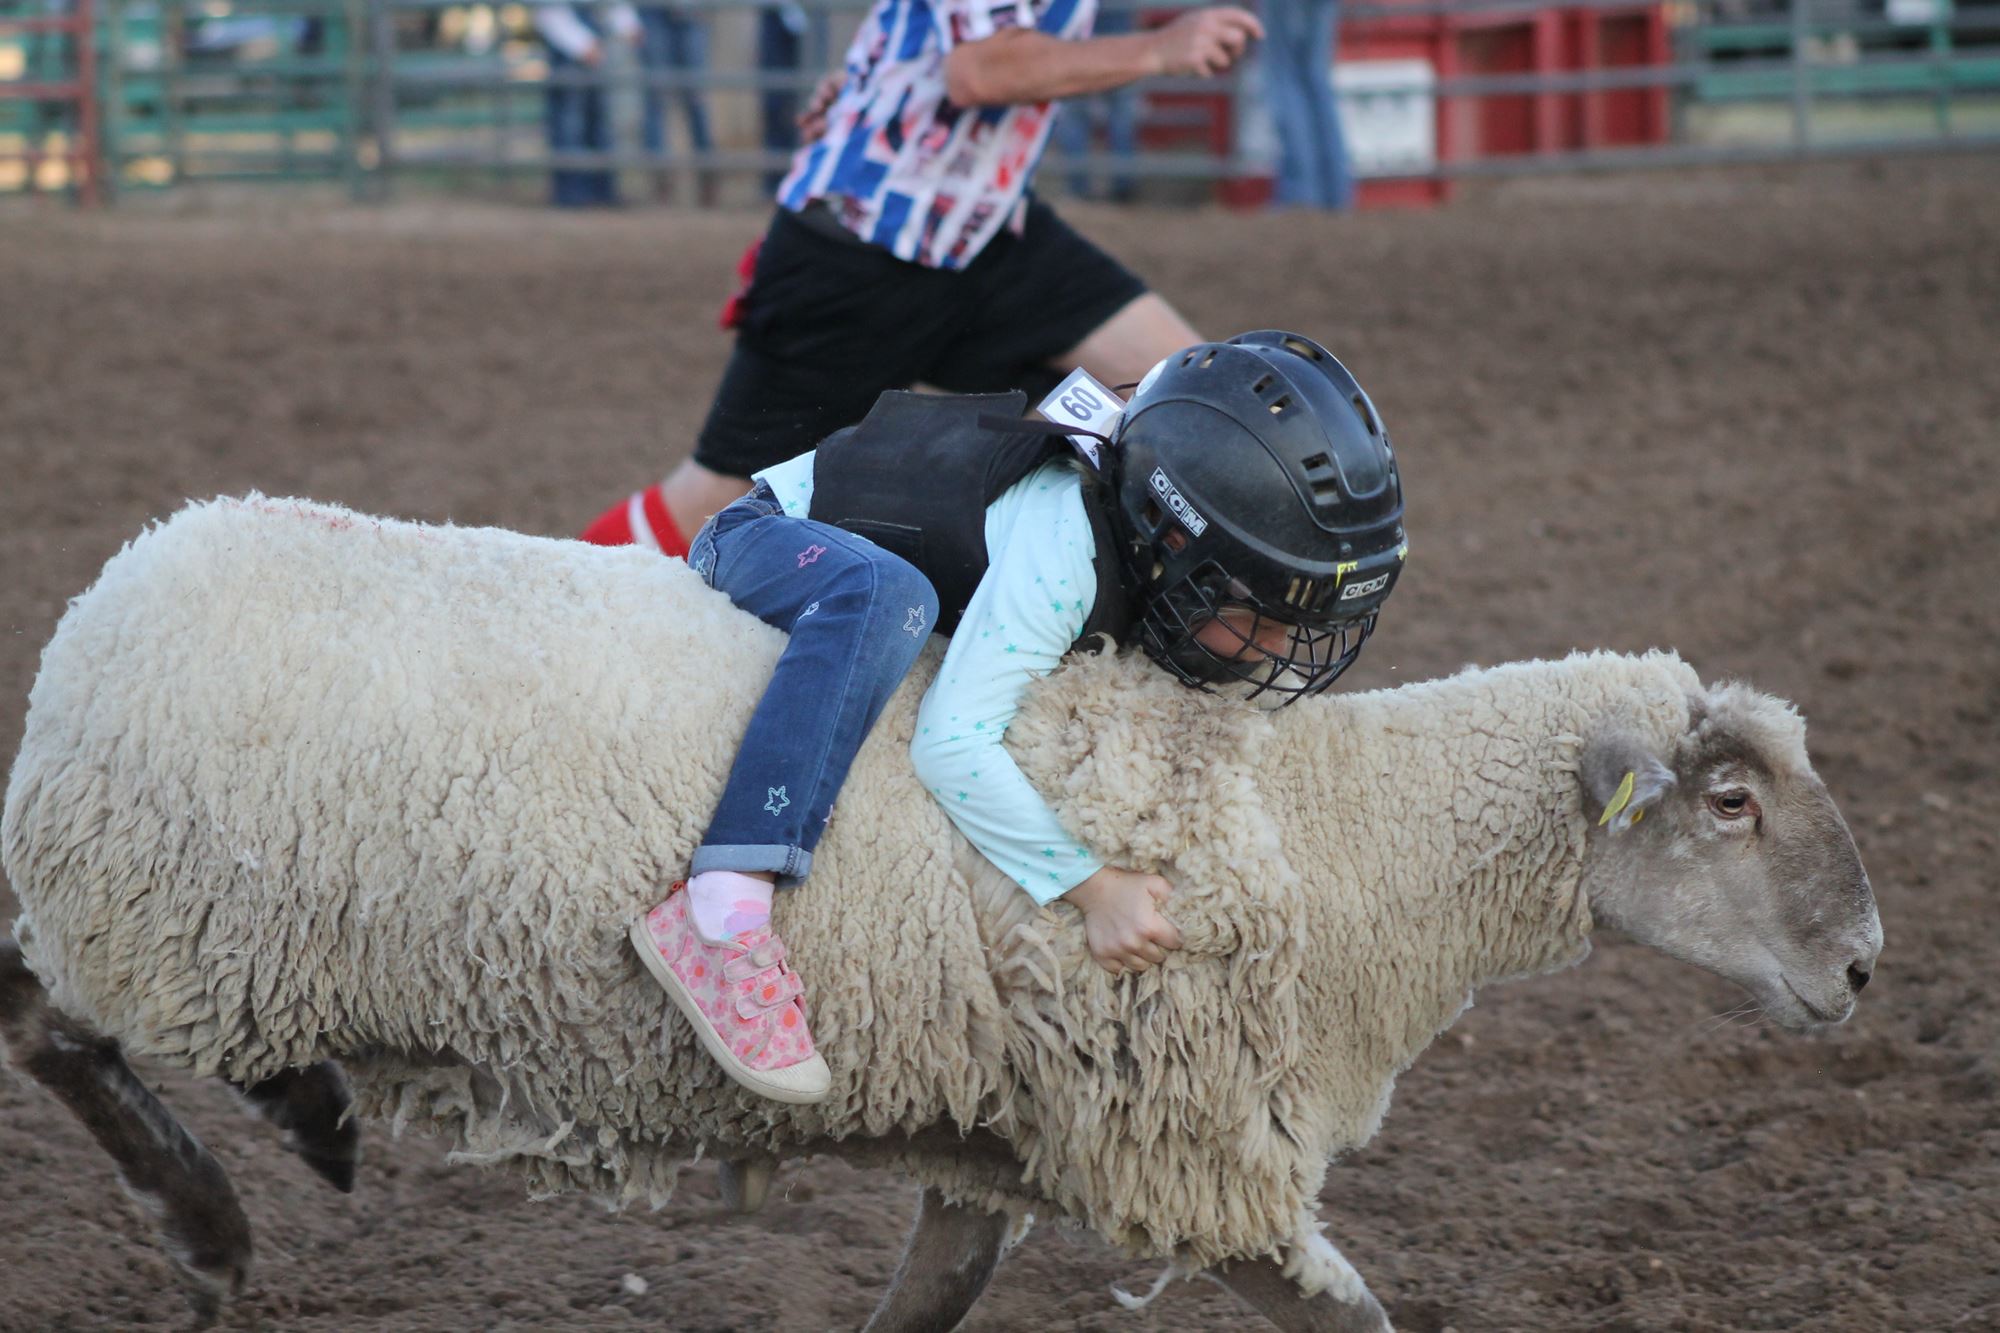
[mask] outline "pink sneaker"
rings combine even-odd
[[[737,1082],[756,1093],[786,1103],[813,1103],[826,1099],[831,1089],[830,1069],[814,1048],[801,1000],[803,984],[784,962],[785,947],[767,924],[726,944],[710,944],[699,935],[688,912],[684,882],[676,882],[665,900],[632,925],[629,935],[642,960],[690,1022],[707,1050]]]

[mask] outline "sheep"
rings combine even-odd
[[[624,925],[685,868],[782,635],[737,611],[676,561],[493,530],[428,527],[256,496],[194,505],[131,542],[72,605],[45,651],[0,822],[0,856],[23,909],[0,961],[0,1032],[14,1058],[82,1116],[137,1118],[107,1144],[135,1191],[183,1199],[161,1221],[197,1299],[211,1309],[244,1279],[250,1243],[221,1170],[150,1095],[134,1104],[120,1050],[228,1079],[291,1133],[298,1151],[334,1184],[353,1183],[344,1068],[357,1113],[441,1132],[462,1160],[508,1166],[536,1192],[584,1190],[616,1203],[665,1201],[681,1162],[704,1153],[726,1160],[725,1193],[754,1207],[777,1160],[824,1151],[899,1170],[924,1187],[916,1231],[871,1329],[950,1327],[977,1299],[1006,1239],[1034,1215],[1085,1226],[1132,1255],[1214,1275],[1286,1328],[1385,1329],[1382,1307],[1324,1234],[1315,1207],[1328,1162],[1378,1131],[1396,1078],[1485,984],[1578,963],[1598,922],[1743,984],[1778,1022],[1798,1030],[1845,1021],[1883,943],[1869,882],[1846,826],[1808,761],[1797,713],[1742,684],[1707,687],[1673,654],[1581,654],[1264,712],[1187,689],[1132,654],[1082,655],[1036,686],[1007,743],[1067,825],[1105,859],[1166,874],[1186,948],[1146,975],[1114,979],[1092,964],[1071,910],[1039,907],[966,844],[912,773],[906,752],[936,645],[897,694],[856,762],[805,887],[777,907],[836,1086],[824,1105],[786,1106],[739,1091],[708,1058],[625,947]]]

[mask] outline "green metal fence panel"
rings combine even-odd
[[[814,36],[801,68],[753,70],[728,57],[699,70],[643,68],[629,52],[567,80],[595,80],[624,112],[611,151],[551,156],[542,133],[549,65],[523,5],[444,0],[98,0],[94,113],[101,113],[107,182],[132,191],[203,181],[344,181],[355,197],[383,198],[397,179],[426,178],[455,187],[519,193],[519,181],[557,166],[758,178],[785,166],[786,156],[749,139],[721,140],[707,153],[647,153],[636,140],[632,110],[646,94],[672,99],[692,89],[717,99],[809,90],[838,54],[867,0],[805,0]],[[1445,60],[1408,89],[1369,82],[1373,96],[1430,98],[1438,125],[1511,100],[1568,99],[1584,103],[1649,88],[1667,110],[1670,139],[1643,145],[1545,144],[1472,155],[1444,151],[1411,171],[1437,181],[1459,175],[1679,164],[1879,147],[1898,151],[1985,144],[2000,136],[2000,0],[1667,0],[1671,50],[1647,51],[1637,64],[1531,67]],[[1147,114],[1158,142],[1129,164],[1097,154],[1080,165],[1200,188],[1259,169],[1228,136],[1165,149],[1162,127],[1177,114],[1237,121],[1256,92],[1244,83],[1156,82]],[[1633,0],[1349,0],[1345,22],[1434,29],[1448,45],[1456,32],[1511,31],[1549,15],[1632,14]],[[0,22],[0,81],[60,77],[64,59],[55,45],[10,34]],[[0,100],[0,151],[48,133],[52,112],[34,99]],[[677,10],[702,17],[755,10],[767,0],[678,0]],[[79,0],[0,0],[0,12],[44,12]],[[1053,158],[1043,176],[1051,189],[1071,164]],[[1200,0],[1163,0],[1145,10],[1171,10]]]
[[[277,183],[353,177],[358,170],[356,92],[360,78],[353,35],[355,6],[346,0],[113,0],[106,15],[103,48],[108,52],[101,93],[106,110],[107,150],[113,176],[123,188],[156,188],[203,180],[265,180]]]

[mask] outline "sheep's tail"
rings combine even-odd
[[[250,1228],[232,1185],[219,1163],[128,1067],[117,1044],[54,1008],[14,939],[0,940],[0,1044],[8,1061],[63,1102],[112,1158],[126,1191],[153,1218],[159,1238],[185,1284],[199,1324],[212,1322],[226,1299],[242,1291],[252,1253]]]

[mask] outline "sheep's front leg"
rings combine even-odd
[[[1294,1281],[1284,1276],[1280,1265],[1268,1259],[1234,1262],[1210,1268],[1208,1274],[1286,1333],[1392,1333],[1387,1316],[1358,1274],[1335,1254],[1346,1279],[1307,1297]]]
[[[184,1281],[199,1324],[211,1323],[225,1300],[243,1289],[252,1253],[250,1227],[231,1184],[219,1163],[131,1071],[117,1044],[55,1009],[13,940],[0,941],[0,1043],[13,1064],[41,1084],[70,1110],[114,1161],[126,1190],[153,1215],[161,1241]]]
[[[922,1194],[915,1224],[890,1288],[862,1333],[946,1333],[958,1325],[985,1288],[995,1268],[1010,1221],[1005,1213],[986,1212],[947,1202],[939,1191],[927,1187]]]

